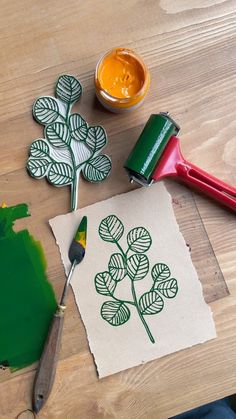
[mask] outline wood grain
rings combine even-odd
[[[54,314],[50,328],[48,334],[41,357],[39,363],[35,377],[33,392],[33,408],[34,412],[38,413],[42,408],[47,401],[54,383],[55,375],[60,352],[61,342],[61,337],[63,328],[64,320],[64,311],[65,307],[59,306],[56,313]]]
[[[47,254],[48,274],[58,297],[62,289],[64,274],[58,251],[47,223],[48,219],[69,209],[69,191],[65,188],[52,188],[44,180],[36,181],[28,177],[25,171],[28,147],[34,138],[42,137],[42,128],[31,119],[31,106],[36,97],[45,94],[52,94],[54,82],[60,74],[68,73],[77,76],[83,85],[85,93],[76,109],[92,124],[103,124],[107,131],[109,139],[107,150],[114,162],[112,176],[101,185],[91,185],[81,182],[79,201],[80,207],[131,189],[122,166],[150,114],[168,110],[181,127],[181,148],[186,158],[227,182],[236,185],[236,112],[235,108],[236,88],[236,17],[235,0],[159,0],[121,0],[117,3],[109,0],[66,1],[60,0],[22,0],[20,5],[15,1],[2,0],[0,20],[0,125],[0,200],[6,200],[8,205],[24,202],[29,202],[32,217],[17,222],[17,228],[25,226],[41,241]],[[85,332],[71,292],[69,296],[62,340],[62,349],[55,382],[49,401],[38,417],[51,419],[134,418],[163,419],[193,407],[235,392],[236,342],[236,277],[235,270],[236,248],[236,233],[235,216],[206,198],[195,194],[194,199],[231,295],[211,303],[218,334],[215,340],[98,381],[92,357],[89,352]],[[94,98],[93,74],[96,63],[101,54],[114,46],[126,46],[134,49],[143,56],[151,72],[151,89],[143,106],[132,113],[121,115],[114,115],[104,111]],[[11,375],[7,370],[0,373],[0,419],[14,419],[22,410],[30,408],[35,366]]]
[[[171,195],[173,208],[179,227],[191,254],[191,258],[197,272],[199,280],[201,281],[205,301],[208,303],[212,302],[229,295],[229,291],[213,249],[197,207],[195,199],[195,194],[185,186],[172,181],[165,181],[167,189]]]

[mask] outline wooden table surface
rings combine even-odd
[[[0,201],[4,200],[10,205],[25,202],[29,203],[32,216],[17,223],[17,227],[26,226],[43,244],[47,256],[49,277],[58,297],[65,278],[57,247],[48,225],[49,218],[69,211],[69,189],[50,187],[45,180],[35,181],[26,174],[27,148],[34,139],[42,136],[42,126],[34,122],[31,116],[32,103],[38,95],[53,94],[53,85],[60,74],[72,74],[78,77],[84,88],[82,99],[76,109],[92,124],[103,124],[107,131],[110,143],[106,150],[113,160],[113,171],[109,180],[97,186],[81,182],[79,207],[131,189],[122,165],[150,114],[168,110],[181,127],[181,144],[184,156],[225,181],[236,186],[236,15],[235,0],[122,0],[118,2],[110,0],[70,0],[21,0],[21,2],[2,0],[0,18],[0,127]],[[86,338],[85,332],[71,292],[69,296],[60,360],[55,384],[49,402],[38,417],[51,419],[134,418],[162,419],[235,392],[236,346],[236,235],[235,216],[206,198],[197,197],[199,210],[231,295],[211,304],[218,333],[217,339],[123,372],[99,381]],[[101,54],[115,46],[124,46],[134,49],[142,55],[150,69],[152,79],[150,92],[145,103],[140,109],[125,115],[117,115],[104,111],[97,103],[94,96],[93,77],[95,65]],[[21,411],[31,407],[31,394],[36,365],[12,374],[3,370],[0,375],[0,419],[16,418]]]

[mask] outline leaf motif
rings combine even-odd
[[[72,138],[77,141],[84,141],[87,137],[88,129],[86,124],[83,125],[72,132]]]
[[[72,168],[69,164],[63,163],[53,163],[50,168],[48,175],[48,179],[53,185],[58,186],[64,186],[69,184],[72,183],[73,179],[73,172]]]
[[[82,91],[82,87],[80,83],[75,77],[68,75],[63,75],[59,77],[59,78],[56,85],[56,96],[64,102],[68,103],[72,103],[78,100],[81,95]]]
[[[81,115],[77,113],[78,114],[72,114],[69,118],[69,125],[70,129],[72,132],[78,129],[82,126],[85,125],[87,126],[87,124],[83,117]]]
[[[43,157],[47,157],[49,154],[49,147],[45,140],[43,139],[37,139],[31,144],[30,148],[30,152],[31,156],[40,158]]]
[[[32,177],[39,179],[45,176],[49,167],[51,163],[51,162],[45,159],[33,159],[29,158],[27,165],[27,169]]]
[[[125,277],[126,273],[125,262],[123,256],[119,253],[114,253],[110,258],[108,265],[108,269],[111,276],[115,281],[120,281]]]
[[[45,133],[45,135],[50,143],[51,144],[55,147],[59,148],[63,148],[68,147],[66,146],[70,144],[70,132],[66,124],[60,122],[56,122],[56,123],[46,126]]]
[[[101,238],[105,241],[112,242],[118,242],[122,236],[124,231],[124,227],[121,221],[114,215],[109,215],[109,216],[102,220],[99,226],[99,234]]]
[[[148,231],[143,227],[137,227],[135,228],[134,228],[128,233],[127,238],[127,242],[130,250],[131,250],[138,253],[143,253],[147,251],[150,248],[152,241],[151,237]]]
[[[85,165],[82,170],[83,175],[85,179],[91,182],[98,182],[104,180],[109,174],[111,170],[111,161],[109,157],[105,155],[99,155],[94,158],[89,160]]]
[[[33,115],[36,120],[40,123],[44,125],[50,124],[54,122],[55,122],[59,115],[59,108],[56,100],[53,98],[49,96],[44,96],[46,97],[41,97],[36,100],[33,105]]]
[[[109,273],[110,272],[100,272],[102,273],[98,273],[95,277],[95,284],[96,290],[99,294],[103,295],[112,296],[115,290],[116,286],[116,282],[111,277]]]
[[[176,295],[178,291],[178,284],[176,279],[172,278],[162,282],[155,282],[153,289],[157,291],[167,298],[174,298]]]
[[[169,278],[170,274],[170,270],[169,268],[166,264],[162,263],[158,263],[154,265],[151,272],[152,277],[154,281],[161,281]]]
[[[88,135],[86,141],[87,145],[94,151],[96,151],[100,150],[106,145],[107,141],[107,136],[105,131],[103,127],[101,126],[90,126],[88,130]]]
[[[131,256],[130,256],[127,261],[127,272],[130,278],[134,281],[143,279],[147,274],[149,270],[149,261],[146,255],[142,254],[135,254]]]
[[[144,293],[141,297],[139,301],[139,305],[141,312],[142,315],[151,315],[159,313],[163,309],[164,305],[164,302],[157,292],[153,291],[149,291],[151,292]]]
[[[101,310],[101,315],[103,319],[113,326],[119,326],[125,323],[129,320],[130,316],[130,311],[128,307],[122,302],[114,301],[107,301],[102,305]]]

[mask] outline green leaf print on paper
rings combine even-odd
[[[126,263],[124,258],[121,254],[117,253],[116,253],[112,255],[109,261],[108,266],[109,272],[112,278],[116,281],[121,281],[124,277],[126,274]]]
[[[130,311],[128,307],[121,301],[108,301],[103,304],[101,310],[101,314],[104,320],[105,320],[110,324],[114,326],[119,326],[123,324],[129,320],[130,316]]]
[[[82,87],[79,81],[75,77],[68,75],[63,75],[58,78],[55,90],[56,97],[46,96],[41,97],[36,100],[33,105],[33,115],[36,121],[45,126],[44,133],[45,138],[36,139],[31,145],[29,151],[29,158],[27,164],[27,170],[32,177],[39,179],[46,177],[49,182],[55,186],[59,187],[71,185],[71,210],[75,210],[77,206],[78,187],[80,172],[86,180],[97,183],[106,179],[111,171],[111,159],[106,155],[99,155],[100,151],[107,145],[107,136],[105,130],[100,125],[96,126],[89,126],[88,124],[80,114],[71,114],[72,107],[82,94]]]
[[[124,324],[130,319],[131,313],[129,306],[135,308],[151,342],[155,344],[155,340],[146,321],[145,316],[155,315],[161,312],[164,308],[164,298],[171,299],[177,295],[178,289],[178,284],[176,278],[170,278],[171,273],[169,267],[164,263],[157,263],[151,268],[152,285],[151,289],[138,297],[135,287],[135,283],[146,278],[149,272],[149,260],[146,254],[152,245],[152,239],[150,233],[143,227],[136,227],[129,231],[126,238],[128,247],[125,251],[119,242],[124,234],[124,226],[120,219],[115,215],[109,215],[101,221],[98,231],[100,237],[103,241],[112,243],[116,245],[120,252],[111,254],[108,264],[108,270],[103,272],[98,273],[95,277],[95,287],[97,292],[101,295],[110,297],[110,300],[103,303],[101,309],[101,317],[112,326],[119,326]],[[119,283],[125,279],[130,280],[132,300],[123,300],[115,296],[115,292],[119,286]]]

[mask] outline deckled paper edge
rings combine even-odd
[[[207,338],[196,344],[194,344],[184,349],[187,349],[196,346],[203,343],[214,339],[217,338],[217,333],[214,318],[213,312],[209,303],[206,302],[205,299],[203,291],[203,286],[199,278],[198,273],[194,264],[191,257],[191,253],[189,252],[188,251],[188,256],[192,265],[192,266],[197,278],[202,297],[205,303],[208,307],[209,313],[211,315],[211,319],[214,326],[214,328],[215,336],[211,338]],[[174,210],[172,202],[172,197],[170,193],[163,182],[163,185],[166,190],[168,197],[169,203],[168,203],[171,215],[173,216],[174,223],[178,226],[178,231],[185,246],[186,246],[186,242],[184,237],[180,229],[180,227],[174,212]],[[175,351],[178,352],[180,351]]]
[[[217,336],[213,312],[210,305],[206,302],[204,297],[202,284],[199,279],[197,271],[193,262],[191,256],[190,252],[187,253],[198,281],[198,285],[200,289],[201,295],[205,303],[208,308],[211,319],[214,329],[215,335],[209,338],[205,338],[199,342],[190,346],[177,350],[174,352],[165,355],[158,358],[154,358],[149,360],[133,366],[127,369],[127,370],[165,357],[191,348],[212,340],[218,337]],[[98,201],[94,203],[80,208],[76,211],[69,213],[59,215],[49,220],[49,224],[54,236],[57,245],[59,249],[60,255],[61,260],[64,268],[65,274],[68,275],[69,269],[67,266],[67,262],[64,258],[59,245],[58,241],[54,232],[53,225],[57,218],[66,217],[70,214],[72,219],[73,217],[80,212],[85,208],[89,208],[97,203],[101,204],[106,201],[119,196],[136,192],[142,188],[137,188],[134,190],[115,195],[104,200]],[[80,311],[79,302],[73,288],[71,284],[71,286],[73,293],[80,316],[82,322],[84,327],[88,343],[94,362],[95,366],[99,379],[105,378],[109,375],[103,375],[100,372],[99,366],[97,365],[90,341],[88,333]],[[170,212],[172,216],[172,220],[173,224],[177,226],[180,238],[186,246],[186,242],[182,233],[178,222],[175,215],[172,203],[172,197],[170,193],[167,189],[163,181],[161,183],[167,194],[167,199]],[[124,370],[109,374],[112,375],[126,370]]]

